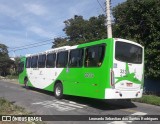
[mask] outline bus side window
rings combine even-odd
[[[93,67],[97,66],[96,62],[97,64],[97,57],[96,59],[97,53],[97,47],[95,46],[91,47],[86,48],[86,50],[85,54],[86,52],[85,57],[85,67]]]
[[[39,69],[40,68],[44,68],[45,67],[46,55],[45,54],[43,55],[39,55],[38,64]]]
[[[72,67],[70,68],[75,67],[82,67],[83,63],[83,49],[74,49],[76,50],[71,50],[70,53],[69,63],[69,67]]]
[[[55,54],[52,53],[47,55],[46,66],[48,68],[54,68],[55,66],[56,54],[54,53]]]
[[[38,56],[33,56],[31,60],[31,68],[37,68],[37,64]]]
[[[31,64],[31,57],[28,57],[26,61],[26,68],[30,68]]]
[[[86,48],[85,57],[85,67],[100,67],[102,64],[104,56],[105,50],[105,46],[103,45],[97,45],[95,46],[94,46]]]
[[[62,51],[64,52],[59,52],[57,55],[57,60],[56,67],[59,68],[65,68],[67,66],[68,58],[68,51]]]
[[[98,66],[101,66],[104,58],[105,52],[105,47],[106,46],[102,45],[98,47]]]

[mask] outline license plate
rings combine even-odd
[[[132,87],[133,84],[131,83],[126,83],[127,87]]]

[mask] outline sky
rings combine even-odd
[[[98,3],[99,2],[105,10],[105,6],[104,4],[105,0],[0,0],[0,44],[5,44],[8,48],[10,58],[11,57],[19,56],[23,56],[27,54],[30,54],[42,52],[51,48],[53,40],[50,40],[59,37],[65,37],[65,32],[64,34],[63,29],[65,26],[63,22],[66,20],[74,17],[74,15],[81,15],[85,18],[83,19],[88,19],[93,16],[97,16],[101,14],[106,14]],[[127,0],[111,0],[111,7],[114,7],[120,3],[121,3]],[[28,47],[29,44],[31,48],[23,49],[24,47]],[[16,50],[19,49],[23,48],[20,50]],[[36,43],[38,44],[33,44]],[[38,47],[33,47],[36,46]]]

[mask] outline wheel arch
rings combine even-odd
[[[54,86],[53,89],[54,92],[55,85],[59,83],[61,83],[63,87],[62,81],[60,80],[56,80],[53,86]]]
[[[28,80],[28,77],[26,75],[24,78],[24,83],[27,78]]]

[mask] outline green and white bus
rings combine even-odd
[[[33,87],[49,91],[54,92],[56,98],[61,99],[64,94],[69,95],[80,96],[101,99],[125,99],[138,98],[142,97],[144,79],[144,48],[139,44],[128,40],[117,38],[108,38],[110,39],[105,39],[87,43],[73,46],[66,46],[58,48],[48,50],[44,52],[36,54],[28,55],[21,58],[19,80],[19,82],[25,86]]]

